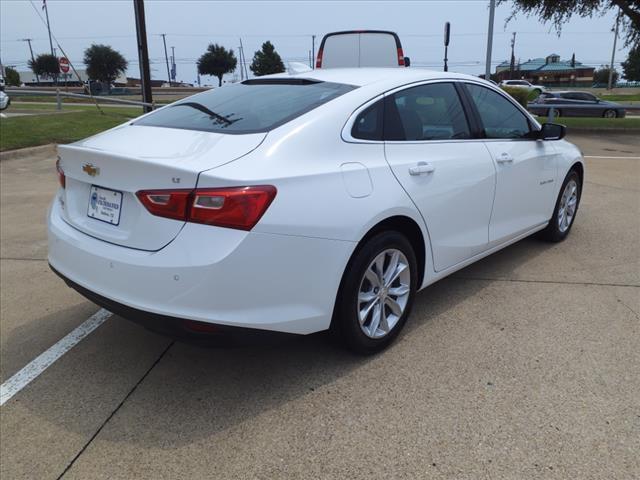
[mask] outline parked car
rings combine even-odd
[[[391,31],[369,30],[353,30],[347,31],[333,32],[325,35],[321,42],[316,61],[316,68],[380,67],[407,67],[411,64],[409,58],[404,56],[400,40],[397,34]]]
[[[10,98],[4,91],[0,91],[0,110],[3,110],[7,108],[10,104]]]
[[[551,108],[553,108],[555,116],[594,117],[617,118],[625,118],[626,112],[623,106],[617,103],[603,100],[588,92],[572,91],[558,91],[556,92],[547,92],[543,93],[533,102],[529,103],[528,107],[529,111],[537,115],[548,115]]]
[[[60,184],[48,214],[49,264],[72,287],[106,309],[158,331],[213,337],[260,330],[305,334],[330,329],[355,351],[369,353],[383,349],[396,337],[409,316],[417,291],[468,265],[534,233],[556,242],[568,236],[577,213],[583,181],[583,157],[577,148],[563,139],[566,130],[561,125],[541,124],[502,90],[470,75],[411,69],[319,69],[302,74],[265,76],[194,95],[72,145],[60,145],[57,172]]]
[[[499,83],[499,85],[505,87],[520,88],[525,89],[528,91],[535,91],[539,93],[545,92],[547,90],[544,86],[540,85],[534,85],[527,81],[523,80],[504,80]]]

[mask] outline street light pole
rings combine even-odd
[[[608,83],[607,90],[611,90],[613,82],[614,64],[616,47],[619,28],[620,12],[616,18],[616,19],[613,48],[612,53],[610,66],[609,70]]]
[[[488,27],[487,48],[486,55],[485,76],[485,80],[490,80],[491,70],[492,46],[493,40],[493,34],[495,11],[495,0],[490,0],[490,4],[489,23]]]
[[[170,48],[172,49],[171,64],[171,78],[174,83],[176,82],[176,68],[175,49],[175,45]]]

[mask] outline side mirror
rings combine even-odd
[[[409,67],[411,62],[410,59],[410,57],[404,57],[404,65],[405,67]]]
[[[538,138],[542,140],[559,140],[565,137],[566,133],[566,127],[563,125],[551,123],[544,123],[539,133]]]

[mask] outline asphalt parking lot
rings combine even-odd
[[[396,344],[381,355],[362,359],[340,350],[321,335],[291,339],[282,344],[222,349],[206,349],[173,342],[117,317],[109,318],[0,408],[0,475],[3,479],[170,478],[273,478],[634,479],[640,475],[640,137],[596,133],[570,137],[587,155],[587,179],[578,216],[570,237],[559,245],[526,239],[424,290],[418,295],[412,318]],[[1,242],[0,379],[4,382],[100,309],[65,286],[46,266],[45,211],[57,185],[51,156],[8,160],[1,161]]]

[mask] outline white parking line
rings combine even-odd
[[[63,338],[24,367],[1,385],[0,386],[0,406],[1,406],[36,378],[58,359],[82,340],[111,316],[111,312],[101,309]]]
[[[584,158],[605,159],[640,159],[640,156],[593,156],[585,155]]]

